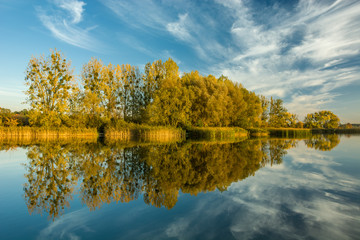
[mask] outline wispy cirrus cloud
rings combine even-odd
[[[360,3],[356,1],[307,1],[303,0],[287,9],[275,4],[263,11],[252,8],[249,1],[217,1],[223,6],[227,7],[235,19],[230,29],[233,40],[232,53],[226,61],[212,66],[212,71],[229,76],[233,80],[242,82],[249,89],[265,95],[284,98],[289,110],[297,112],[301,117],[310,111],[316,111],[336,101],[343,93],[338,91],[341,87],[349,86],[360,79],[360,67],[358,63],[360,58],[360,29],[355,26],[360,24]],[[267,16],[266,20],[260,21],[257,15],[263,14]],[[309,109],[303,106],[311,106]]]
[[[124,1],[110,0],[103,1],[103,4],[116,14],[119,18],[130,26],[140,29],[147,32],[156,30],[159,31],[164,31],[167,23],[171,19],[169,14],[165,7],[160,5],[156,2],[151,0],[137,1]]]
[[[214,61],[222,58],[228,54],[228,49],[219,42],[215,36],[215,34],[210,26],[216,23],[209,20],[208,15],[200,16],[195,17],[191,9],[188,9],[188,12],[178,15],[178,19],[172,22],[169,22],[166,26],[167,31],[176,39],[187,44],[194,49],[197,54],[203,61],[210,62],[214,62]]]
[[[51,32],[53,36],[62,41],[75,46],[85,49],[98,52],[102,48],[102,44],[91,35],[91,31],[97,27],[95,26],[84,28],[78,24],[83,20],[85,2],[80,1],[76,0],[57,0],[53,2],[53,6],[47,9],[40,7],[36,8],[38,17],[44,26]]]
[[[356,27],[360,24],[360,3],[355,0],[343,1],[339,0],[319,1],[302,0],[285,2],[281,1],[219,0],[214,3],[205,3],[186,0],[163,1],[159,2],[151,0],[139,1],[126,1],[104,0],[103,4],[116,14],[126,28],[136,29],[143,36],[150,36],[154,39],[176,40],[166,46],[184,49],[192,49],[195,54],[194,62],[188,63],[192,68],[196,63],[196,67],[201,73],[219,75],[223,74],[235,81],[240,82],[247,88],[259,94],[283,98],[289,111],[299,113],[300,119],[310,111],[316,111],[325,108],[335,108],[336,104],[340,97],[347,93],[340,89],[354,85],[360,78],[360,28]],[[145,44],[146,48],[139,48],[139,44],[135,44],[134,48],[149,55],[149,49],[153,52],[160,52],[164,50]],[[184,52],[174,51],[174,57],[184,56]],[[183,68],[190,68],[182,58]],[[130,33],[122,32],[123,36]],[[303,106],[312,106],[307,109]]]
[[[219,23],[209,15],[206,11],[202,14],[198,14],[199,9],[193,1],[183,0],[172,1],[170,2],[165,1],[160,3],[152,0],[138,1],[125,1],[105,0],[103,3],[120,18],[123,23],[130,27],[137,29],[142,32],[152,36],[169,38],[169,36],[181,43],[187,45],[195,51],[198,57],[205,61],[211,61],[227,55],[228,49],[218,42],[214,36],[216,27]]]
[[[179,20],[177,21],[168,23],[166,26],[167,31],[168,31],[173,35],[180,39],[181,40],[190,42],[194,40],[193,39],[189,31],[188,26],[192,25],[191,24],[188,17],[188,14],[183,14],[179,15]]]
[[[67,0],[56,0],[55,3],[61,8],[68,11],[72,16],[72,23],[77,24],[75,23],[79,23],[82,19],[83,11],[84,13],[84,8],[82,8],[86,5],[85,3],[81,1]]]
[[[80,230],[83,232],[95,232],[88,226],[88,222],[91,218],[89,216],[89,212],[87,208],[83,208],[72,212],[68,213],[62,216],[61,218],[49,223],[47,227],[40,231],[37,239],[41,240],[44,239],[66,239],[79,240],[82,238],[76,233]]]

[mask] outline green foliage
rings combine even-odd
[[[0,126],[10,127],[23,126],[29,125],[28,115],[28,111],[25,109],[21,111],[11,112],[11,110],[9,109],[1,108],[0,106]]]
[[[278,127],[278,128],[287,126],[286,125],[286,116],[287,110],[283,105],[283,101],[280,99],[273,99],[272,96],[270,102],[269,121],[269,126],[272,127]]]
[[[61,54],[61,53],[55,50],[51,52],[50,56],[46,58],[42,57],[38,58],[32,57],[29,62],[26,72],[25,82],[28,87],[26,92],[27,100],[31,107],[28,115],[30,124],[34,126],[53,127],[58,127],[69,117],[70,111],[70,100],[72,97],[72,93],[77,87],[74,81],[74,77],[70,68],[70,64]]]
[[[29,124],[35,126],[48,128],[61,126],[103,129],[125,123],[132,123],[186,128],[195,127],[236,127],[251,129],[262,127],[289,128],[302,128],[303,124],[299,122],[296,115],[288,112],[281,99],[267,99],[263,96],[259,96],[224,76],[217,78],[211,75],[203,76],[196,71],[185,73],[180,77],[179,66],[170,58],[164,62],[159,60],[146,64],[143,73],[136,67],[129,64],[115,65],[110,63],[106,65],[100,60],[93,58],[83,66],[81,77],[81,89],[77,86],[68,61],[63,57],[61,53],[55,50],[51,52],[49,57],[31,58],[26,71],[27,101],[30,105],[30,109],[26,114],[9,117],[7,112],[3,111],[0,116],[0,125],[12,126]],[[332,128],[337,127],[339,121],[324,110],[321,114],[317,113],[308,116],[305,122],[306,127],[315,127]]]
[[[244,129],[237,127],[191,127],[187,129],[188,137],[191,139],[201,139],[214,141],[223,140],[227,140],[243,138],[248,136],[248,132]]]
[[[17,119],[9,118],[5,118],[4,126],[11,127],[16,127],[19,123]]]
[[[261,121],[261,125],[262,127],[266,127],[268,126],[267,122],[269,118],[269,108],[270,102],[266,97],[261,95],[260,97],[262,110]]]
[[[270,109],[269,110],[268,124],[264,124],[270,127],[281,128],[288,127],[292,128],[301,126],[301,123],[298,124],[298,118],[296,114],[289,113],[287,109],[283,106],[283,101],[280,99],[273,99],[271,96],[270,102],[266,103],[266,99],[261,101],[263,101],[263,106],[266,106],[266,104],[269,104]],[[267,117],[263,115],[267,112],[265,111],[264,110],[262,119],[267,119],[265,118]]]
[[[305,117],[304,123],[307,128],[318,128],[333,129],[338,128],[340,121],[340,119],[334,114],[330,111],[321,111],[309,114]]]
[[[250,136],[259,137],[264,136],[268,136],[269,134],[269,133],[266,129],[260,128],[250,128],[246,130],[249,132]]]

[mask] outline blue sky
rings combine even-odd
[[[288,1],[284,0],[216,0],[212,1],[168,0],[121,1],[117,0],[45,0],[41,1],[17,0],[0,0],[0,106],[14,110],[26,109],[24,90],[24,72],[31,56],[48,55],[50,49],[58,48],[72,63],[75,74],[79,75],[83,64],[89,61],[91,57],[99,58],[105,63],[121,64],[128,63],[142,68],[146,63],[159,59],[165,60],[170,57],[176,61],[182,73],[197,70],[202,74],[225,75],[234,81],[242,83],[244,87],[259,94],[283,99],[288,110],[298,114],[301,120],[306,113],[322,110],[330,110],[339,116],[342,122],[360,123],[360,2],[355,0],[336,1],[332,0],[315,1],[311,0]]]

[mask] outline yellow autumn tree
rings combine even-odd
[[[31,108],[29,112],[29,121],[31,125],[46,127],[57,127],[68,120],[70,113],[70,103],[72,96],[72,94],[77,88],[73,74],[73,72],[70,67],[70,62],[66,60],[60,52],[56,50],[52,50],[50,56],[46,57],[42,56],[38,58],[32,57],[29,62],[26,72],[25,83],[29,88],[26,90],[27,100]]]

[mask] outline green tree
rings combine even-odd
[[[127,64],[121,66],[122,74],[119,92],[121,108],[123,109],[123,115],[125,121],[140,122],[144,110],[143,94],[142,89],[143,91],[143,76],[137,67]]]
[[[262,127],[266,127],[268,126],[269,112],[269,108],[270,102],[265,96],[261,95],[260,96],[262,110],[261,121],[261,125]]]
[[[0,106],[0,126],[3,126],[5,124],[6,120],[6,119],[11,118],[11,111],[10,109],[2,108]]]
[[[116,115],[117,99],[117,94],[116,92],[119,87],[117,80],[114,66],[110,64],[107,66],[102,63],[102,61],[94,58],[92,58],[88,63],[83,66],[82,77],[82,81],[84,89],[82,100],[83,112],[88,118],[87,123],[92,127],[99,127],[105,122],[109,122],[111,118]]]
[[[238,122],[237,126],[245,128],[258,127],[260,126],[261,122],[262,108],[262,104],[260,98],[253,92],[247,90],[247,89],[243,88],[240,90],[242,90],[244,98],[246,105],[246,109],[241,119],[242,120]]]
[[[292,113],[287,112],[285,113],[284,114],[285,122],[286,126],[285,124],[286,127],[290,127],[294,128],[298,126],[297,124],[298,120],[298,118],[296,114],[292,114]]]
[[[227,93],[228,99],[227,97],[228,102],[224,102],[224,106],[226,110],[226,114],[225,115],[229,122],[230,127],[231,126],[238,126],[238,124],[241,120],[243,116],[245,113],[247,105],[244,99],[242,88],[244,87],[241,84],[233,82],[226,77],[225,76],[221,76],[218,80],[219,81],[223,81],[227,88]],[[220,101],[219,104],[223,104]]]
[[[77,86],[71,69],[70,68],[70,62],[65,59],[59,51],[55,50],[51,52],[50,56],[46,58],[42,56],[38,58],[32,57],[29,62],[28,66],[26,70],[26,75],[25,79],[28,90],[25,92],[27,96],[27,102],[30,104],[29,119],[31,125],[42,126],[46,127],[59,126],[69,118],[70,113],[70,101],[73,91],[77,89]]]
[[[307,114],[307,115],[304,120],[304,123],[306,127],[311,128],[329,128],[331,129],[336,128],[339,126],[340,120],[335,114],[330,111],[323,110],[325,111],[321,111],[313,113]]]
[[[283,105],[283,100],[279,99],[274,99],[271,97],[270,101],[269,120],[269,126],[272,127],[286,127],[287,125],[286,120],[287,110]]]

